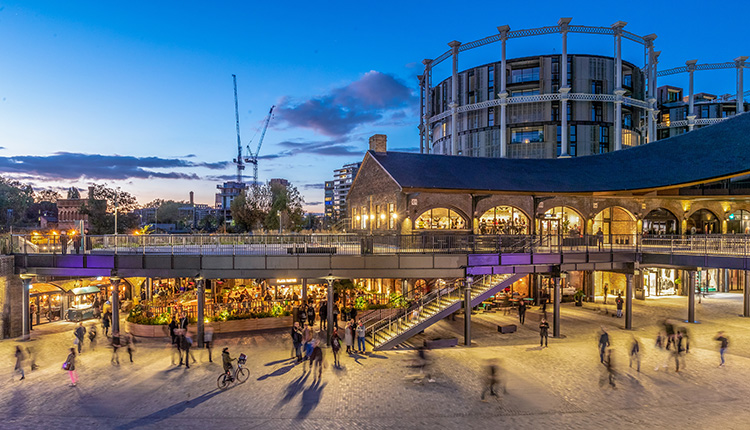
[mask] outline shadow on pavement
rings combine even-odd
[[[164,408],[149,415],[121,425],[115,428],[121,430],[132,429],[152,425],[155,423],[171,418],[183,412],[189,408],[193,408],[212,398],[223,391],[218,390],[217,388],[191,400],[180,402]]]
[[[539,346],[537,347],[531,347],[526,349],[526,351],[540,351],[544,349],[545,349],[545,347]]]
[[[274,370],[273,372],[259,377],[257,380],[260,381],[264,380],[270,377],[274,377],[283,375],[287,373],[293,368],[295,367],[295,363],[292,363]]]
[[[285,389],[284,395],[282,399],[278,402],[277,406],[290,402],[295,396],[301,392],[308,378],[309,374],[310,373],[306,372],[297,378],[290,382]]]
[[[300,410],[297,415],[297,419],[305,418],[315,409],[320,402],[322,393],[328,383],[322,384],[319,379],[315,382],[302,393],[302,405]]]
[[[269,362],[264,364],[264,366],[271,366],[288,362],[292,360],[295,360],[295,358],[287,358],[289,359],[285,359]]]

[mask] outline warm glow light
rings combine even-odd
[[[58,233],[58,232],[53,230],[52,232],[51,230],[51,234],[53,235],[57,235]]]
[[[70,235],[74,235],[77,234],[77,231],[75,230],[71,230],[67,233]]]
[[[374,219],[375,217],[372,213],[370,216],[370,219]]]
[[[399,216],[395,213],[393,213],[392,216],[392,218],[397,219],[398,217]]]
[[[385,219],[386,217],[386,215],[385,214],[381,214],[381,219]]]
[[[360,216],[358,214],[356,217],[357,222],[358,221],[360,220]]]

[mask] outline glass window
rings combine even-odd
[[[493,87],[494,85],[494,66],[489,66],[488,69],[488,86]]]
[[[701,111],[700,118],[708,118],[710,117],[709,112],[709,106],[701,106]]]
[[[495,124],[495,113],[493,108],[489,108],[488,111],[488,126],[494,126]]]
[[[622,84],[625,88],[626,87],[632,88],[632,75],[630,74],[624,74],[622,78]]]
[[[487,211],[480,217],[479,224],[479,229],[481,234],[528,234],[529,221],[525,214],[515,207],[509,206],[497,206]]]
[[[623,116],[623,126],[631,128],[632,126],[632,113],[625,112]]]
[[[552,92],[558,92],[560,85],[560,66],[559,61],[560,61],[559,57],[553,57],[551,60],[551,72]]]
[[[576,126],[570,126],[569,129],[569,155],[572,156],[576,156],[577,154],[577,147],[576,143],[577,141],[576,130]]]
[[[560,107],[558,102],[553,102],[551,106],[551,121],[559,121],[560,119]]]
[[[511,70],[511,83],[518,83],[535,81],[539,81],[539,67],[532,67],[528,68],[518,69]]]
[[[542,142],[544,141],[543,126],[538,126],[536,127],[527,127],[513,128],[511,131],[511,143],[521,143]]]
[[[367,229],[368,221],[368,219],[367,208],[363,206],[360,211],[361,217],[361,223],[360,228],[363,229]]]
[[[603,82],[600,80],[592,80],[591,83],[591,93],[594,94],[602,94],[603,92]]]
[[[381,221],[384,221],[385,215],[382,213],[380,204],[379,206],[378,204],[376,207],[376,228],[381,228]]]
[[[599,128],[600,132],[599,142],[602,143],[609,143],[609,128],[605,126],[603,126]]]
[[[517,90],[511,91],[511,96],[522,96],[535,95],[539,95],[540,93],[538,88],[534,89]]]
[[[602,114],[603,108],[601,103],[599,102],[592,102],[591,107],[591,121],[597,122],[601,122],[602,120]]]
[[[567,121],[571,121],[572,119],[572,104],[573,103],[569,102],[566,104],[567,114]]]
[[[554,207],[546,212],[540,220],[540,226],[539,233],[542,235],[554,235],[561,234],[580,235],[583,231],[583,221],[579,214],[574,210],[568,207]]]
[[[416,222],[416,229],[465,229],[465,220],[456,212],[446,208],[436,208],[423,212],[418,218]]]
[[[389,228],[394,230],[396,221],[397,215],[395,211],[395,204],[391,202],[388,206],[388,210]]]

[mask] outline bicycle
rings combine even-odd
[[[237,367],[234,371],[234,375],[229,372],[222,373],[217,380],[217,384],[218,388],[223,390],[228,388],[230,384],[234,382],[240,384],[241,384],[247,381],[249,377],[249,370],[243,366],[246,362],[247,358],[245,354],[240,354],[237,360]]]

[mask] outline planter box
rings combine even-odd
[[[509,333],[513,333],[517,331],[517,326],[514,324],[510,324],[508,325],[498,325],[497,328],[498,332],[502,333],[503,334]]]
[[[204,327],[212,327],[215,334],[224,333],[229,333],[286,328],[291,328],[293,325],[293,316],[285,316],[283,317],[274,317],[251,319],[224,321],[207,323]],[[126,322],[126,330],[138,337],[156,338],[163,337],[169,337],[169,330],[167,325],[143,325]],[[189,330],[194,333],[196,328],[195,324],[190,323]]]

